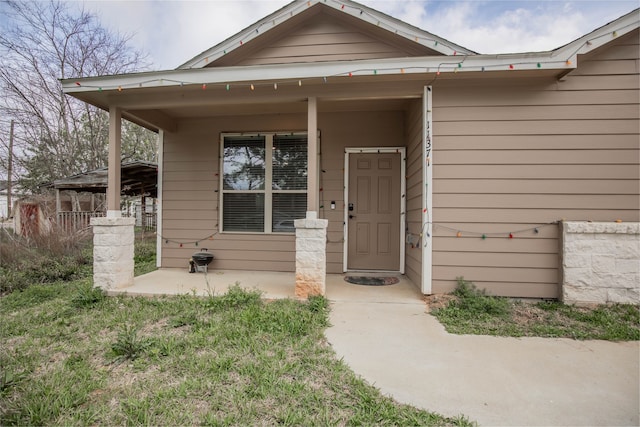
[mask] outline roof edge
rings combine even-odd
[[[414,42],[421,44],[444,55],[475,55],[475,52],[383,13],[350,0],[294,0],[293,2],[244,29],[220,43],[203,52],[176,68],[183,69],[202,68],[225,55],[251,41],[280,24],[317,5],[329,7],[387,30]]]
[[[304,81],[312,79],[321,79],[326,82],[329,78],[369,75],[389,75],[411,73],[475,72],[485,71],[552,69],[565,73],[577,68],[577,56],[588,53],[640,27],[640,9],[636,9],[568,44],[551,51],[503,54],[438,56],[395,58],[314,63],[301,63],[170,70],[120,75],[61,80],[64,93],[73,94],[86,92],[121,91],[126,89],[139,88],[199,85],[204,91],[208,87],[223,86],[228,90],[234,85],[264,82],[275,83],[296,83],[301,85]]]
[[[577,59],[577,55],[586,54],[602,46],[607,44],[613,40],[634,30],[640,28],[640,8],[636,8],[628,13],[598,28],[567,44],[550,51],[553,57],[566,57],[568,61]]]
[[[162,71],[158,72],[61,80],[64,93],[71,94],[87,92],[115,92],[114,96],[128,89],[198,85],[203,91],[220,85],[230,89],[233,85],[266,82],[284,84],[289,82],[302,84],[311,79],[320,79],[326,81],[333,78],[369,75],[390,75],[456,72],[537,69],[542,68],[564,70],[573,66],[566,59],[548,52],[521,54],[461,55],[447,57],[439,56],[415,57],[312,63],[279,64],[223,67]]]

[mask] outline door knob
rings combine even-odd
[[[355,215],[349,215],[349,219],[351,219],[355,218]]]

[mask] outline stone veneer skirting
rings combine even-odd
[[[294,221],[296,232],[296,273],[295,294],[297,298],[306,299],[310,296],[317,295],[325,295],[326,281],[326,232],[328,224],[328,220],[324,219],[317,219],[317,213],[308,211],[306,219],[299,219]]]
[[[613,303],[631,303],[636,304],[640,302],[640,223],[571,222],[571,221],[562,222],[562,299],[565,303],[574,304]]]
[[[133,285],[134,273],[134,230],[135,218],[111,217],[90,218],[94,236],[94,257],[93,278],[94,286],[106,290]]]

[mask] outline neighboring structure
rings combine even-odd
[[[12,206],[23,195],[18,186],[14,183],[12,187],[11,196],[9,199],[8,194],[8,182],[4,180],[0,180],[0,222],[4,221],[10,218],[8,204],[10,198]],[[13,211],[10,216],[13,217]]]
[[[87,227],[91,218],[105,216],[106,208],[104,201],[108,183],[107,168],[102,168],[75,175],[54,181],[49,186],[56,190],[56,223],[64,229],[75,229]],[[136,216],[136,226],[142,226],[149,229],[155,229],[156,222],[155,201],[157,194],[158,167],[155,162],[133,161],[121,164],[121,195],[130,196],[126,207],[124,207],[125,216]],[[67,198],[63,193],[68,193]]]
[[[554,298],[561,297],[560,221],[640,221],[639,110],[639,14],[638,9],[554,51],[484,56],[349,0],[296,1],[171,71],[63,80],[65,93],[110,111],[110,187],[119,189],[120,123],[122,117],[160,132],[158,258],[160,267],[185,267],[192,252],[203,240],[216,257],[216,268],[297,271],[296,277],[312,278],[352,270],[388,270],[406,274],[425,294],[451,291],[460,275],[499,296]],[[318,236],[326,235],[325,256],[313,255],[296,264],[296,252],[315,253]],[[117,218],[119,191],[108,193],[109,211]],[[305,289],[323,289],[324,284],[304,283]]]
[[[31,238],[48,234],[52,231],[54,224],[53,219],[50,215],[46,198],[38,195],[22,197],[13,204],[12,215],[13,220],[12,225],[13,231],[20,236]]]

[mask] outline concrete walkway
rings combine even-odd
[[[589,426],[638,425],[640,416],[639,374],[640,346],[638,342],[613,343],[602,341],[577,341],[568,339],[508,338],[448,334],[435,318],[425,312],[425,305],[419,300],[377,301],[341,300],[332,303],[331,326],[326,334],[336,353],[358,374],[396,400],[448,416],[464,415],[483,426],[497,425],[508,426]]]
[[[332,302],[331,325],[326,334],[336,353],[358,374],[396,400],[448,416],[464,415],[483,426],[497,425],[580,426],[620,425],[638,426],[640,422],[640,346],[638,342],[615,343],[600,341],[578,341],[566,339],[504,338],[481,336],[463,336],[448,334],[433,316],[429,315],[417,287],[403,277],[397,285],[378,287],[359,286],[345,283],[343,275],[327,275],[327,298]],[[190,274],[184,269],[162,269],[136,278],[133,287],[111,290],[110,294],[148,295],[193,293],[203,295],[224,293],[229,286],[237,282],[243,287],[260,289],[266,298],[294,298],[294,273],[251,272],[210,270],[209,274]]]

